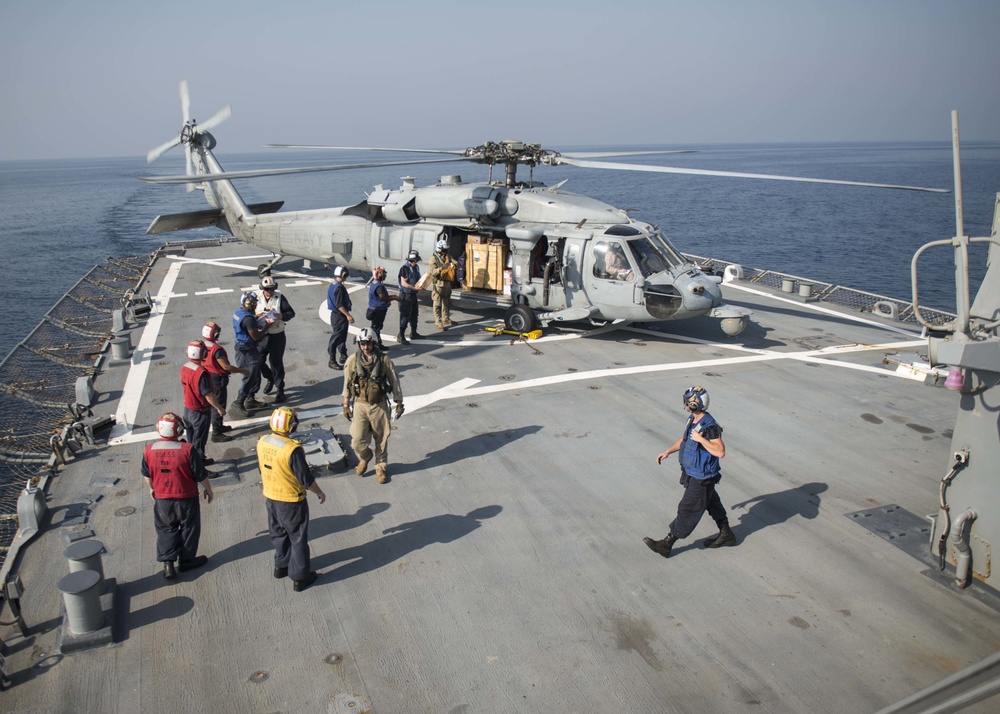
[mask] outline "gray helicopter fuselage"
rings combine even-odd
[[[249,216],[228,222],[235,236],[279,255],[292,255],[369,272],[377,266],[386,267],[389,284],[395,284],[398,271],[410,250],[418,250],[426,264],[439,240],[447,239],[451,255],[461,263],[470,243],[496,245],[502,264],[489,267],[507,280],[507,291],[495,273],[491,289],[477,290],[478,296],[525,305],[541,315],[574,309],[572,319],[648,321],[690,318],[705,315],[723,302],[718,282],[684,259],[655,226],[630,218],[625,211],[585,196],[539,185],[506,187],[482,183],[462,183],[457,176],[446,176],[436,186],[418,187],[408,178],[399,190],[376,186],[366,201],[352,206]],[[607,270],[610,263],[617,263],[617,272]],[[231,197],[219,195],[224,207]]]

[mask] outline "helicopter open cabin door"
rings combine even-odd
[[[596,236],[592,239],[584,264],[584,280],[591,302],[624,308],[642,304],[642,291],[636,288],[636,268],[631,262],[627,248],[616,238],[605,236]]]

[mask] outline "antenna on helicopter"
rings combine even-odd
[[[187,80],[182,80],[179,85],[179,92],[182,112],[183,126],[177,137],[153,149],[147,153],[147,163],[151,163],[163,154],[178,145],[183,145],[185,149],[186,167],[186,176],[195,176],[192,153],[192,144],[200,142],[208,142],[214,147],[214,139],[207,133],[208,129],[213,128],[231,116],[231,105],[227,105],[218,111],[203,123],[199,124],[190,115],[190,98]],[[192,192],[195,187],[196,183],[187,183],[187,191]]]

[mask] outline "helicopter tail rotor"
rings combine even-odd
[[[172,148],[179,145],[183,145],[185,150],[186,170],[186,176],[196,176],[192,151],[194,143],[214,145],[214,140],[206,130],[213,128],[231,116],[231,106],[227,105],[200,124],[190,117],[190,96],[187,81],[183,79],[179,85],[179,96],[181,105],[183,125],[178,136],[158,146],[147,153],[147,163],[151,163]],[[189,192],[194,190],[196,183],[188,183],[186,188]]]

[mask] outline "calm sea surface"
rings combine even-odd
[[[564,188],[631,210],[633,216],[661,226],[682,251],[910,300],[910,259],[921,244],[955,235],[954,196],[826,185],[541,166],[533,175],[549,185],[568,178]],[[166,238],[177,240],[219,233],[212,229],[150,237],[144,232],[156,214],[206,209],[201,192],[186,193],[183,187],[145,185],[137,176],[183,173],[183,156],[178,150],[148,167],[142,158],[129,158],[0,162],[0,262],[8,307],[0,341],[0,359],[37,324],[53,303],[91,268],[109,256],[148,254]],[[684,147],[623,147],[631,149],[692,148],[698,153],[607,160],[709,169],[952,188],[953,174],[950,146],[944,143],[877,143],[714,145]],[[428,185],[447,173],[460,173],[466,181],[486,180],[485,166],[444,164],[439,166],[393,167],[240,181],[236,185],[248,202],[283,199],[287,210],[348,205],[362,200],[375,184],[396,188],[403,174],[415,175],[418,185]],[[996,193],[1000,190],[1000,143],[965,143],[962,148],[964,231],[971,236],[989,236]],[[217,154],[226,170],[388,160],[389,154],[326,152],[226,154]],[[954,312],[954,270],[950,248],[935,248],[920,261],[920,303]],[[973,282],[977,285],[985,270],[985,248],[973,251]]]

